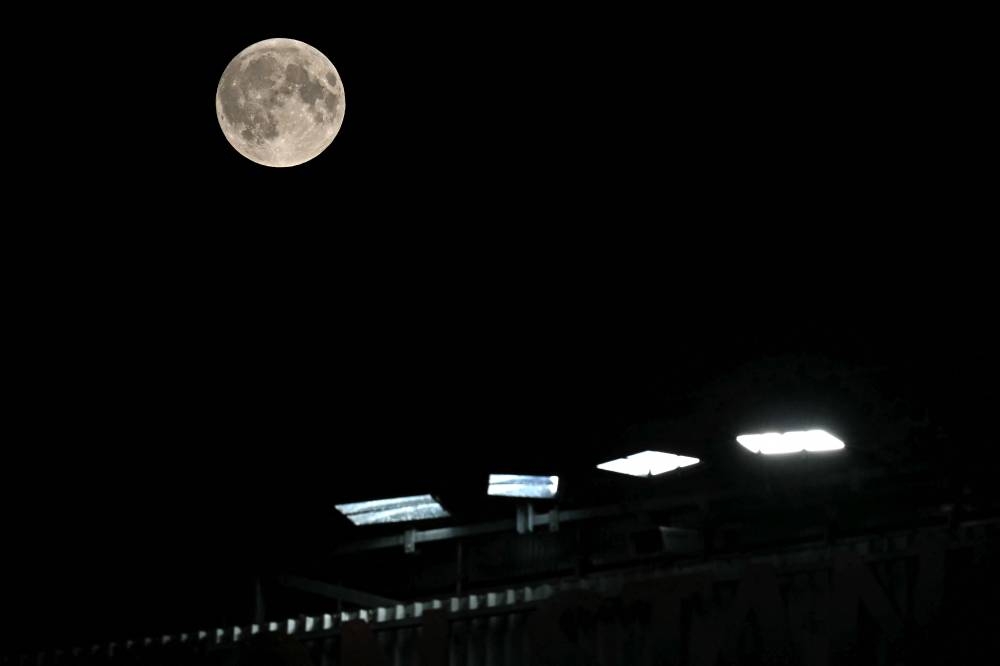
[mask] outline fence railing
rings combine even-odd
[[[2,666],[42,666],[84,663],[238,663],[241,655],[266,639],[296,643],[316,666],[405,665],[525,666],[531,664],[688,664],[747,663],[747,654],[768,654],[774,663],[827,664],[831,654],[871,653],[878,663],[895,664],[900,650],[941,614],[946,582],[959,566],[986,566],[1000,541],[999,519],[964,523],[953,528],[930,528],[863,537],[683,565],[651,567],[346,612],[288,618],[263,624],[222,627],[9,656],[0,659]],[[866,608],[866,620],[861,622],[858,608]]]

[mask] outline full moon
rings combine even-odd
[[[335,67],[326,56],[312,46],[293,39],[276,38],[258,42],[241,51],[225,69],[217,89],[216,102],[218,121],[229,143],[242,155],[259,164],[275,167],[295,166],[313,159],[331,144],[342,126],[346,104],[343,84]]]

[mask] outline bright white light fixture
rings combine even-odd
[[[403,522],[449,517],[449,513],[430,495],[413,496],[335,505],[337,509],[357,526]]]
[[[767,455],[803,452],[816,452],[838,450],[845,448],[844,442],[823,430],[793,431],[782,433],[769,433],[737,436],[737,442],[753,453],[759,453]]]
[[[597,465],[598,469],[641,477],[659,475],[679,468],[697,464],[700,459],[656,451],[647,450],[627,457],[614,460]]]
[[[546,499],[554,497],[558,490],[559,476],[533,476],[498,474],[491,474],[489,479],[488,494],[494,496],[530,498]]]

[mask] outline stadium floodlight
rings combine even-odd
[[[335,505],[338,510],[357,526],[415,521],[449,517],[449,513],[430,495],[414,496],[377,500]]]
[[[793,431],[782,433],[770,433],[743,435],[737,436],[737,442],[753,453],[768,455],[803,452],[817,452],[839,450],[845,448],[844,442],[823,430],[815,429],[806,431]]]
[[[489,479],[488,494],[493,496],[527,498],[548,499],[554,497],[558,490],[559,476],[535,476],[500,474],[491,474]]]
[[[640,477],[654,476],[699,463],[699,459],[691,457],[656,451],[648,450],[636,454],[599,464],[598,468],[603,470]]]

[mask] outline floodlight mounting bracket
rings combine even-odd
[[[535,514],[533,505],[529,502],[525,502],[518,505],[516,515],[516,530],[518,534],[534,533],[535,521]]]

